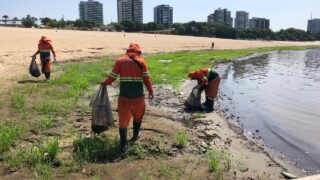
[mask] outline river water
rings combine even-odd
[[[220,64],[216,69],[221,75],[224,78],[220,86],[220,92],[219,105],[226,109],[228,114],[232,114],[235,118],[244,128],[246,135],[253,137],[261,137],[262,142],[275,151],[283,154],[292,161],[296,162],[299,167],[314,172],[319,172],[320,168],[320,50],[313,50],[286,52],[273,52],[227,64]]]

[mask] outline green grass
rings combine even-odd
[[[119,142],[117,138],[118,137],[111,137],[107,136],[106,138],[94,137],[81,137],[77,140],[74,143],[74,148],[75,152],[74,157],[75,160],[81,163],[92,162],[96,162],[111,161],[117,158],[119,154]]]
[[[182,174],[182,169],[175,167],[171,167],[166,164],[163,162],[161,162],[160,165],[160,171],[159,169],[160,176],[162,176],[166,178],[166,179],[175,180],[179,180],[181,178]]]
[[[0,155],[9,150],[12,145],[14,145],[15,140],[19,139],[21,136],[23,132],[23,126],[18,124],[14,124],[4,123],[6,124],[1,123],[0,126]]]
[[[54,179],[53,174],[52,165],[48,163],[43,163],[45,164],[36,164],[35,168],[34,169],[34,178],[36,179],[43,180],[47,180]]]
[[[277,51],[298,50],[302,50],[310,48],[320,48],[320,46],[307,46],[303,47],[289,46],[287,47],[261,48],[253,49],[227,50],[203,51],[191,51],[168,53],[164,53],[152,55],[148,55],[144,57],[147,61],[152,77],[152,81],[157,84],[170,84],[175,87],[179,87],[180,83],[185,79],[187,79],[187,74],[190,72],[200,68],[211,67],[214,63],[223,61],[227,61],[247,56],[251,54],[260,52]],[[171,60],[169,61],[162,61],[160,60]]]
[[[11,106],[14,111],[18,111],[24,108],[25,104],[25,95],[19,92],[15,91],[11,94]]]
[[[36,177],[40,172],[40,175],[46,175],[49,167],[52,168],[52,163],[56,158],[57,155],[59,151],[59,143],[58,139],[52,139],[54,140],[49,140],[41,142],[37,142],[35,143],[30,147],[26,149],[19,150],[13,155],[11,154],[6,160],[10,167],[19,168],[25,167],[35,171],[35,173]]]
[[[213,175],[215,179],[223,179],[223,173],[230,170],[232,165],[231,156],[230,152],[225,151],[221,150],[222,151],[216,150],[209,152],[208,157],[209,169],[210,171]]]
[[[187,144],[189,140],[188,136],[186,134],[182,133],[178,133],[177,135],[176,133],[175,139],[175,143],[178,148],[184,148]]]
[[[47,130],[53,127],[53,120],[49,117],[45,116],[41,118],[39,122],[39,126],[40,130]]]

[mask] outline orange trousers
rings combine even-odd
[[[41,59],[42,73],[50,73],[51,69],[51,60],[50,59],[48,60]]]
[[[207,87],[205,91],[206,95],[206,97],[207,95],[209,99],[213,100],[217,97],[219,86],[221,79],[222,78],[218,77],[214,79],[209,82]]]
[[[145,99],[144,97],[140,98],[131,98],[121,97],[121,95],[118,99],[118,106],[119,124],[119,128],[127,128],[129,124],[131,117],[133,116],[135,122],[140,123],[142,122],[143,117],[145,113],[146,108],[145,103]]]

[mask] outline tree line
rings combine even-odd
[[[275,32],[271,30],[254,29],[240,30],[236,30],[236,29],[224,24],[218,23],[213,24],[204,22],[197,22],[193,21],[186,23],[162,24],[158,24],[154,22],[145,23],[141,23],[129,21],[124,21],[120,23],[111,23],[115,30],[119,32],[123,31],[128,32],[145,32],[152,31],[171,30],[171,34],[180,35],[198,36],[205,37],[212,37],[234,39],[250,39],[254,40],[258,39],[265,40],[296,41],[311,41],[320,40],[320,33],[314,34],[299,29],[291,28]],[[49,28],[66,29],[64,28],[86,30],[91,30],[95,28],[101,28],[101,25],[96,23],[92,21],[79,20],[71,21],[66,21],[63,19],[58,20],[49,18],[47,17],[38,19],[27,14],[27,16],[21,20],[23,26],[28,28],[33,27],[38,27],[37,21],[40,21],[41,25]],[[3,20],[6,24],[9,18],[7,15],[3,15]],[[13,19],[16,21],[21,21],[16,18]]]
[[[213,24],[204,22],[198,22],[192,21],[188,23],[175,23],[171,25],[167,24],[164,25],[153,23],[154,22],[143,24],[136,22],[124,21],[120,23],[113,23],[113,25],[117,31],[135,32],[144,31],[154,31],[161,30],[172,29],[172,34],[181,35],[186,35],[206,37],[213,37],[233,39],[250,39],[257,40],[255,39],[268,40],[295,41],[311,41],[320,40],[320,33],[314,34],[301,30],[293,28],[282,30],[275,32],[271,30],[253,29],[249,29],[241,31],[224,24],[218,23]]]

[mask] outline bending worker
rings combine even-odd
[[[198,86],[200,86],[199,90],[202,92],[204,89],[205,91],[206,99],[205,103],[203,103],[200,109],[200,110],[209,111],[213,111],[214,101],[214,100],[217,96],[219,86],[221,79],[218,73],[214,71],[209,68],[203,68],[190,73],[189,73],[188,77],[192,80],[197,80],[198,82]]]
[[[139,137],[139,133],[142,121],[145,111],[145,99],[144,95],[143,84],[146,86],[149,93],[149,99],[152,100],[153,98],[153,89],[151,81],[145,60],[141,56],[142,53],[139,45],[131,43],[125,55],[116,60],[115,64],[112,71],[107,79],[103,83],[102,81],[102,86],[106,86],[109,85],[116,80],[116,79],[120,74],[120,94],[118,100],[119,129],[120,139],[120,153],[122,154],[126,153],[127,149],[127,128],[131,118],[133,115],[133,136],[131,139],[134,143]]]
[[[51,43],[51,40],[44,36],[42,36],[38,44],[38,50],[33,56],[33,58],[37,58],[36,57],[39,53],[40,55],[42,69],[42,73],[45,74],[46,80],[48,80],[50,79],[51,67],[51,56],[50,52],[52,52],[54,61],[56,61],[56,56],[55,52]]]

